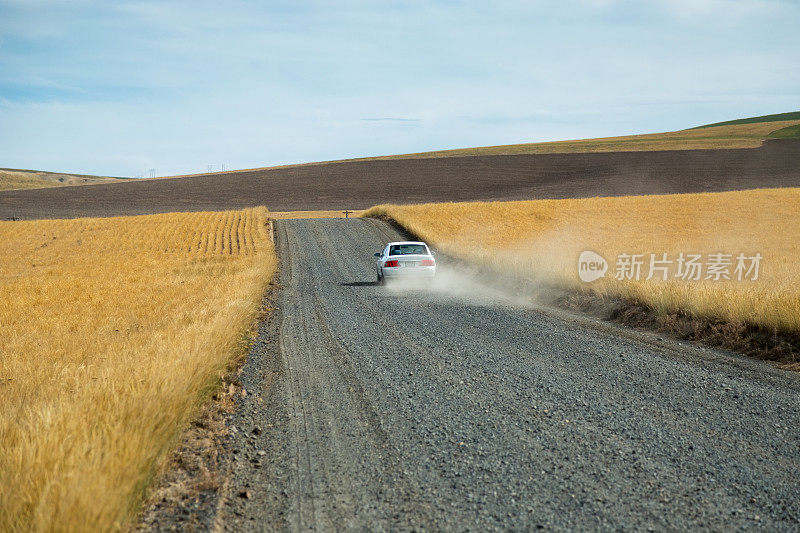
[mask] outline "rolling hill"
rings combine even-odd
[[[152,180],[128,180],[85,187],[68,187],[28,190],[0,191],[0,218],[62,218],[143,214],[166,212],[238,209],[266,204],[271,211],[361,209],[382,203],[416,203],[442,201],[511,200],[719,191],[800,185],[800,141],[791,137],[800,120],[784,120],[788,114],[773,120],[724,125],[660,134],[466,149],[245,170]],[[771,133],[789,131],[788,138],[770,139]]]
[[[117,178],[113,177],[51,172],[43,171],[20,169],[0,168],[0,190],[10,190],[33,189],[105,183],[109,183],[126,178]]]

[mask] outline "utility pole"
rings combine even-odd
[[[223,163],[222,166],[222,172],[225,172],[226,168],[225,163]]]
[[[207,165],[207,172],[210,173],[212,172],[213,166],[214,165]]]
[[[154,178],[155,177],[155,173],[156,169],[152,168],[150,169],[149,170],[149,176],[150,178]]]

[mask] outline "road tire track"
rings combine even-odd
[[[796,530],[800,525],[800,381],[798,375],[729,354],[650,337],[559,312],[479,294],[472,297],[440,290],[398,290],[375,285],[372,253],[401,235],[382,221],[342,220],[284,220],[275,225],[280,268],[273,320],[263,324],[241,378],[248,392],[230,423],[237,427],[231,453],[236,450],[229,498],[223,511],[228,530],[487,530],[548,528],[563,529],[745,529]]]

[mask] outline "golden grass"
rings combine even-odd
[[[114,182],[119,182],[120,180],[116,178],[112,178],[95,176],[87,176],[23,170],[0,169],[0,190],[17,190],[92,184]]]
[[[220,213],[185,213],[99,219],[0,222],[0,399],[0,531],[80,530],[101,531],[125,527],[136,514],[152,478],[182,430],[234,359],[244,354],[246,335],[258,310],[261,296],[275,269],[274,249],[265,227],[267,210],[261,208]]]
[[[796,223],[800,209],[800,188],[784,188],[717,193],[509,202],[446,203],[405,206],[379,206],[368,211],[365,216],[389,216],[422,238],[434,243],[447,253],[533,279],[571,286],[584,286],[577,276],[577,259],[582,250],[594,250],[609,262],[609,272],[604,279],[592,283],[591,287],[599,293],[641,300],[662,312],[685,311],[697,316],[754,324],[791,332],[800,332],[800,226]],[[719,252],[751,255],[759,251],[763,256],[758,281],[684,281],[674,278],[676,267],[673,263],[668,281],[618,281],[613,278],[617,254],[644,254],[648,265],[650,252],[660,258],[665,251],[674,261],[679,253],[711,254]]]

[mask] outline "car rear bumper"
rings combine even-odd
[[[435,266],[427,266],[423,267],[382,267],[382,275],[386,278],[432,278],[435,276],[436,268]]]

